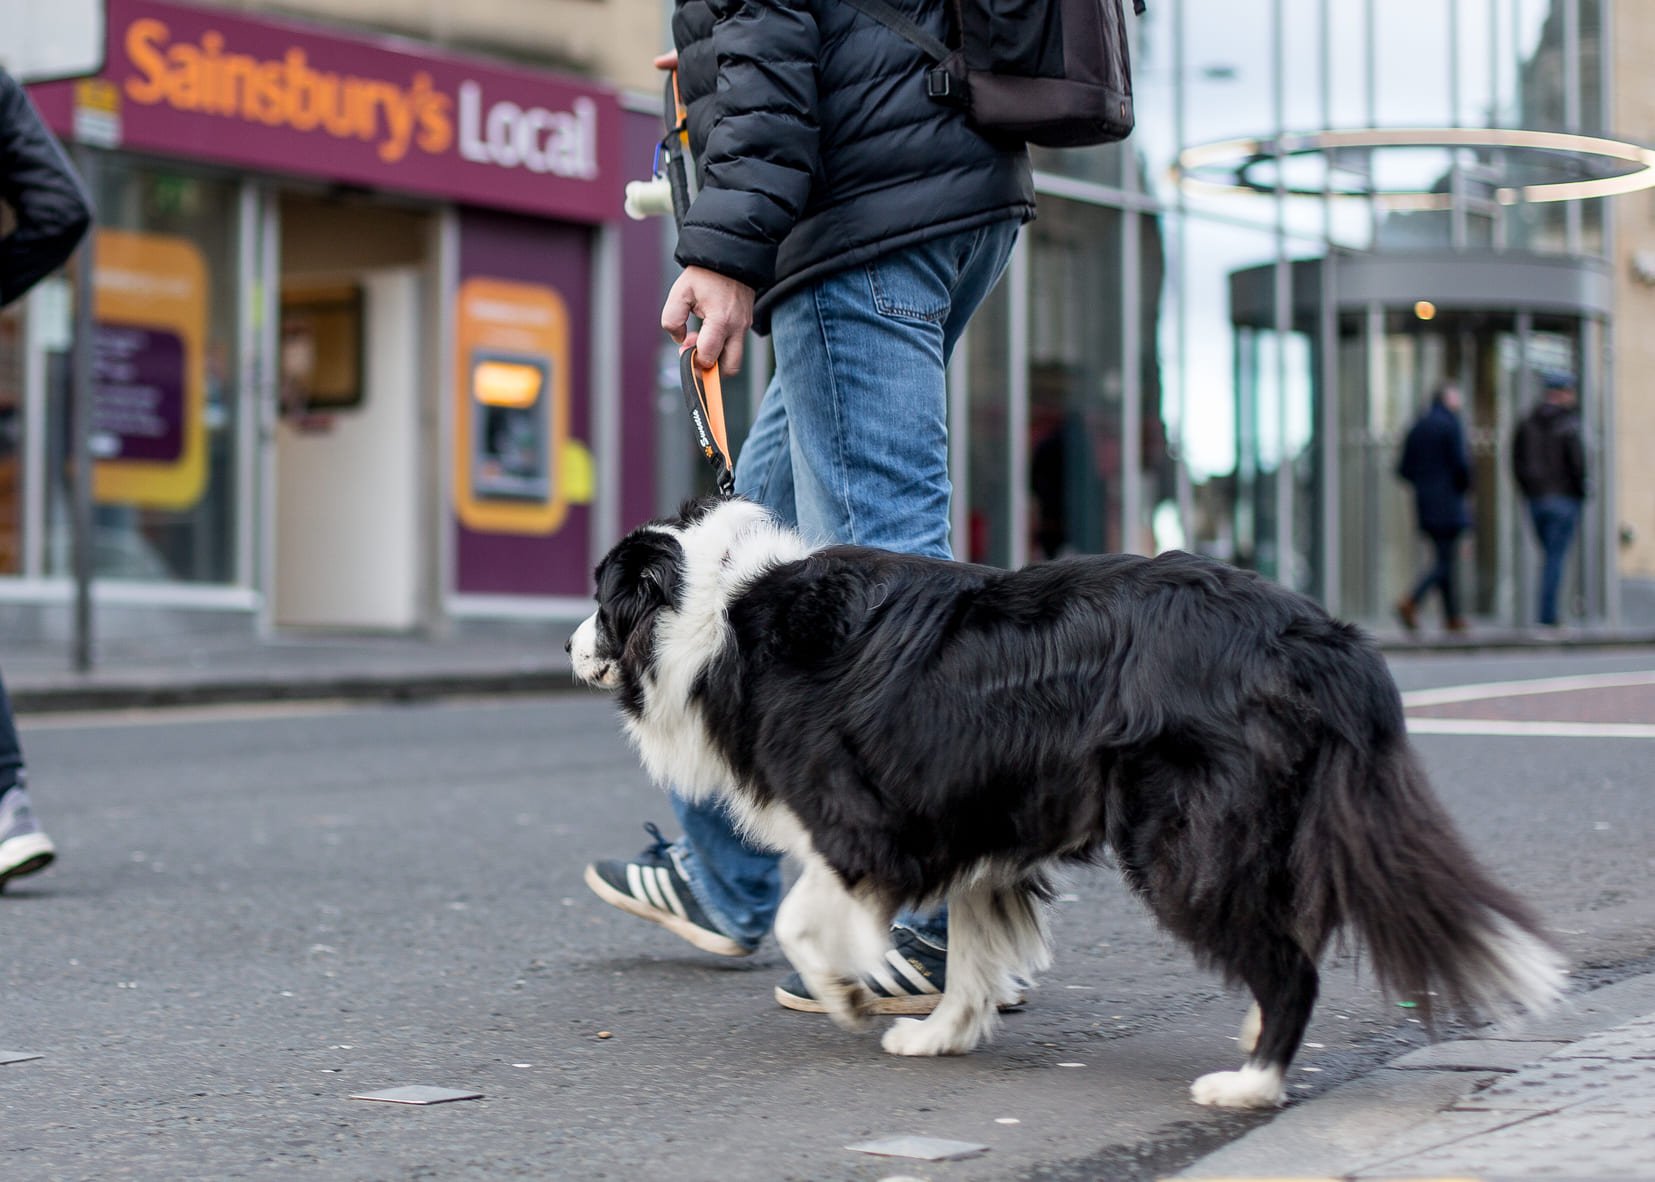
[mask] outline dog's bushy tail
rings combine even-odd
[[[1431,788],[1403,734],[1378,738],[1370,761],[1357,746],[1337,740],[1325,747],[1294,847],[1295,879],[1299,883],[1303,939],[1314,949],[1338,928],[1349,929],[1365,944],[1381,985],[1390,996],[1414,1002],[1428,1024],[1435,1008],[1472,1009],[1500,1018],[1518,1009],[1540,1010],[1560,999],[1566,977],[1565,962],[1528,905],[1492,878],[1470,851]]]

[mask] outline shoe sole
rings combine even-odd
[[[942,994],[925,994],[899,997],[875,997],[868,1009],[873,1015],[910,1016],[928,1015],[933,1012],[942,999]],[[781,1007],[798,1012],[818,1014],[827,1014],[826,1007],[818,1000],[812,997],[802,997],[786,992],[780,985],[774,989],[774,998]]]
[[[921,1016],[931,1014],[941,1002],[943,994],[922,994],[898,997],[881,997],[876,995],[867,1012],[880,1016]],[[774,998],[781,1007],[798,1012],[821,1014],[827,1013],[826,1007],[816,998],[793,995],[777,985],[774,990]],[[1027,999],[1020,996],[1014,1000],[999,1003],[997,1007],[1001,1013],[1022,1009]]]
[[[55,859],[56,853],[51,841],[43,834],[26,834],[11,839],[5,843],[4,855],[9,865],[0,872],[0,889],[13,878],[20,877],[40,871]]]
[[[729,938],[702,928],[672,913],[663,911],[613,887],[598,875],[594,866],[589,865],[585,870],[584,879],[589,888],[602,900],[632,915],[659,925],[705,952],[726,957],[749,957],[755,950]]]

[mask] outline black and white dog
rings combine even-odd
[[[750,501],[714,497],[631,533],[597,567],[598,608],[570,641],[577,677],[617,691],[626,728],[652,777],[683,792],[724,796],[753,840],[798,856],[804,869],[776,921],[781,948],[841,1026],[857,1030],[867,1021],[860,970],[879,960],[896,910],[946,899],[951,910],[946,996],[929,1018],[899,1020],[882,1038],[891,1054],[967,1053],[991,1032],[1010,980],[1049,963],[1044,913],[1053,865],[1110,854],[1162,925],[1256,1000],[1243,1034],[1246,1065],[1197,1079],[1192,1096],[1204,1105],[1274,1107],[1318,994],[1318,956],[1343,927],[1365,942],[1381,983],[1429,1015],[1434,1001],[1501,1011],[1550,1004],[1563,990],[1563,964],[1527,907],[1477,866],[1410,753],[1398,691],[1373,644],[1305,598],[1238,569],[1188,554],[1084,558],[1007,571],[845,546],[814,548]]]

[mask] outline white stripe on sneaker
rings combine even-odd
[[[680,899],[673,884],[671,875],[667,868],[659,866],[656,870],[658,876],[657,887],[664,900],[664,905],[668,907],[680,918],[688,919],[687,912]]]
[[[626,863],[626,869],[628,893],[634,898],[652,906],[658,906],[646,886],[647,880],[646,872],[647,868],[634,863]]]
[[[876,987],[878,991],[889,997],[908,996],[911,991],[905,988],[898,980],[887,973],[883,965],[872,966],[865,975]]]
[[[886,952],[886,961],[899,971],[914,987],[907,992],[917,991],[922,994],[940,993],[936,986],[895,950],[891,949]]]
[[[646,895],[647,901],[653,906],[663,911],[669,910],[662,896],[659,877],[662,871],[657,867],[644,866],[642,870],[642,882]]]

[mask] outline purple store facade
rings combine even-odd
[[[660,227],[622,217],[623,183],[648,171],[659,115],[630,109],[616,91],[580,78],[453,54],[428,45],[155,0],[110,0],[107,62],[98,78],[33,87],[35,103],[83,164],[99,210],[92,297],[96,327],[93,422],[95,591],[103,633],[155,628],[157,613],[189,616],[191,628],[434,630],[460,620],[562,618],[585,614],[594,559],[621,531],[657,511],[658,304],[664,261]],[[56,277],[0,321],[0,602],[0,614],[50,633],[64,625],[70,587],[68,426],[70,279]]]

